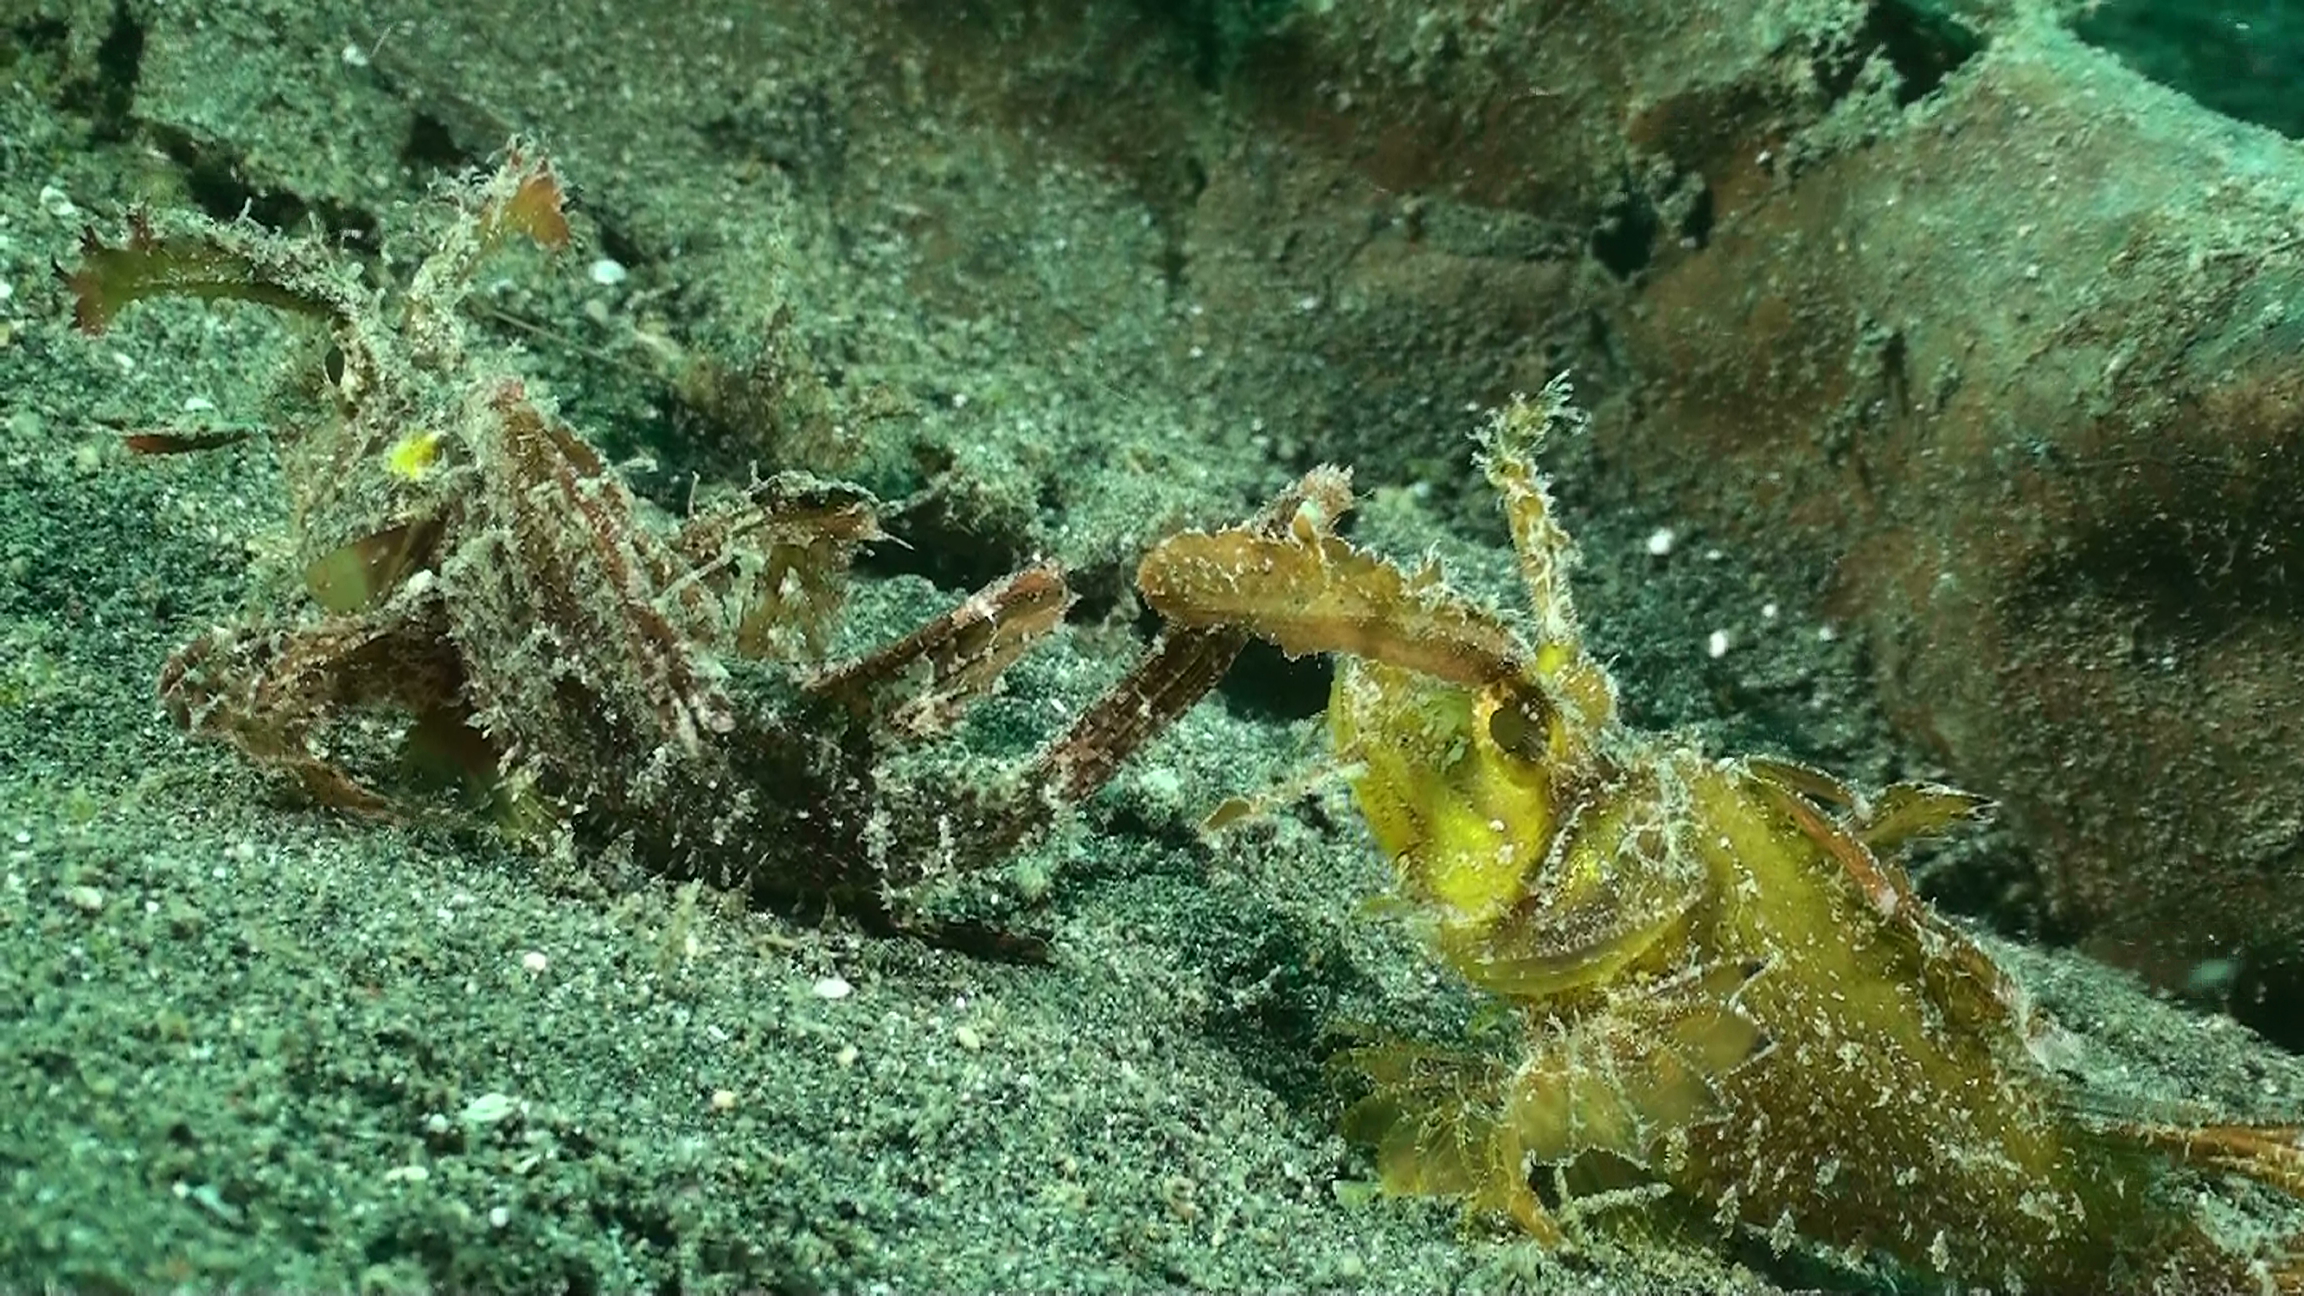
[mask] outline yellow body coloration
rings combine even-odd
[[[1862,798],[1827,775],[1782,761],[1721,759],[1620,723],[1610,676],[1583,651],[1566,580],[1575,552],[1552,515],[1532,454],[1551,425],[1578,418],[1558,384],[1541,402],[1516,402],[1487,428],[1484,467],[1504,498],[1538,637],[1526,647],[1499,617],[1447,590],[1433,570],[1409,574],[1326,530],[1277,537],[1241,529],[1174,536],[1153,550],[1138,577],[1149,602],[1175,624],[1244,628],[1296,653],[1330,650],[1340,657],[1329,721],[1363,812],[1442,960],[1517,1016],[1520,1058],[1398,1044],[1355,1051],[1374,1091],[1346,1115],[1346,1133],[1372,1147],[1387,1191],[1457,1196],[1554,1244],[1567,1239],[1532,1187],[1532,1174],[1660,1182],[1716,1219],[1856,1255],[1883,1251],[1911,1269],[2016,1291],[2296,1290],[2293,1259],[2235,1257],[2209,1238],[2195,1214],[2196,1167],[2248,1175],[2304,1196],[2304,1155],[2291,1128],[2141,1126],[2086,1120],[2036,1054],[2054,1034],[1983,951],[1916,897],[1893,851],[1981,812],[1981,800],[1937,785],[1901,784]],[[1329,523],[1350,505],[1338,473],[1313,494]]]
[[[385,469],[393,476],[406,481],[419,480],[438,463],[443,437],[439,431],[425,430],[404,435],[390,446],[385,454]]]

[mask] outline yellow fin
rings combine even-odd
[[[1875,797],[1856,825],[1857,836],[1878,855],[1890,855],[1917,838],[1936,835],[1954,826],[1980,819],[1990,812],[1994,803],[1985,798],[1940,784],[1908,782],[1888,786]]]

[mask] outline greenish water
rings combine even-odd
[[[1081,607],[954,739],[964,769],[1012,764],[1114,680],[1147,640],[1127,582],[1137,553],[1165,530],[1238,518],[1312,462],[1368,450],[1360,538],[1404,556],[1434,548],[1468,588],[1508,598],[1511,558],[1464,464],[1465,405],[1512,376],[1471,342],[1426,342],[1432,370],[1403,369],[1348,299],[1277,285],[1318,248],[1193,219],[1209,159],[1260,157],[1230,74],[1281,19],[1272,5],[616,5],[548,21],[523,7],[217,1],[194,8],[13,0],[0,16],[0,974],[0,1287],[111,1291],[258,1289],[692,1291],[1753,1291],[1860,1279],[1829,1261],[1601,1212],[1575,1258],[1462,1225],[1448,1203],[1360,1200],[1369,1159],[1332,1132],[1351,1088],[1321,1065],[1348,1025],[1445,1035],[1475,1010],[1401,923],[1367,912],[1387,870],[1333,786],[1213,842],[1195,827],[1225,797],[1287,784],[1316,760],[1324,670],[1265,652],[1009,873],[1046,963],[985,962],[819,913],[753,913],[709,891],[546,868],[481,825],[425,831],[354,823],[311,806],[224,746],[187,743],[154,701],[167,653],[207,627],[281,599],[286,520],[278,471],[259,442],[195,456],[131,457],[123,431],[258,424],[283,413],[276,381],[309,341],[259,309],[155,303],[96,339],[75,332],[52,267],[138,202],[319,231],[387,275],[413,258],[391,238],[432,184],[523,133],[542,139],[570,183],[578,247],[484,283],[480,327],[655,499],[677,506],[692,472],[738,480],[763,446],[698,439],[661,362],[666,351],[747,358],[780,311],[860,442],[850,473],[917,506],[867,567],[840,646],[880,643],[1017,563],[1046,553],[1072,568]],[[1638,718],[1731,749],[1785,750],[1867,782],[1927,769],[1874,701],[1866,650],[1826,612],[1695,535],[1657,562],[1658,518],[1607,507],[1625,488],[1562,486],[1587,556],[1578,596]],[[2125,1101],[2294,1119],[2304,1067],[2225,1019],[2186,1014],[2080,956],[1988,938],[2024,984],[2082,1037],[2081,1088]],[[1939,862],[1942,891],[2022,927],[2000,884],[2026,875],[2005,832]],[[1436,203],[1432,241],[1558,251],[1541,220],[1470,226]],[[1273,212],[1306,201],[1277,162],[1251,173]],[[1363,411],[1371,428],[1423,423],[1428,440],[1324,433]],[[2279,1228],[2277,1205],[2243,1195],[2233,1230]],[[1469,329],[1464,312],[1435,301],[1414,336]],[[1195,145],[1129,151],[1132,129]],[[1708,634],[1733,622],[1736,654],[1707,654]]]

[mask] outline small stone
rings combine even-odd
[[[2240,961],[2230,958],[2211,958],[2195,963],[2189,970],[2186,977],[2186,991],[2194,996],[2205,998],[2225,993],[2237,978],[2241,969]]]
[[[843,978],[835,974],[819,979],[814,983],[813,992],[820,998],[830,1001],[843,1000],[853,994],[853,986]]]
[[[100,912],[104,905],[104,897],[101,889],[88,885],[76,885],[65,889],[64,896],[68,903],[85,913],[92,914]]]
[[[500,1092],[491,1091],[474,1098],[461,1113],[462,1122],[472,1125],[488,1126],[500,1123],[515,1113],[518,1107],[516,1100]]]

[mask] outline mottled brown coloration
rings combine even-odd
[[[699,877],[763,897],[825,899],[904,926],[907,887],[993,862],[1099,786],[1183,706],[1122,731],[1094,722],[1058,739],[1022,780],[946,787],[890,772],[905,748],[945,733],[1017,658],[1059,628],[1071,596],[1061,569],[1041,562],[996,582],[909,635],[841,666],[820,661],[855,552],[880,534],[876,502],[861,489],[789,471],[717,500],[677,523],[655,516],[583,437],[510,374],[490,368],[467,335],[460,307],[480,258],[519,235],[555,248],[570,237],[552,170],[517,151],[490,181],[453,194],[455,212],[403,293],[372,298],[327,255],[244,226],[194,221],[162,239],[140,220],[124,248],[95,244],[71,282],[91,332],[129,302],[157,294],[235,298],[322,316],[331,330],[317,385],[331,409],[312,426],[276,430],[309,603],[201,634],[166,664],[160,692],[178,723],[292,775],[321,803],[374,818],[422,812],[319,748],[333,722],[360,708],[386,708],[408,719],[407,743],[450,758],[516,831],[557,852],[625,854],[676,877]],[[1195,699],[1222,671],[1155,656],[1145,669],[1152,689]],[[149,451],[197,445],[140,433]],[[1015,952],[996,935],[980,948]]]

